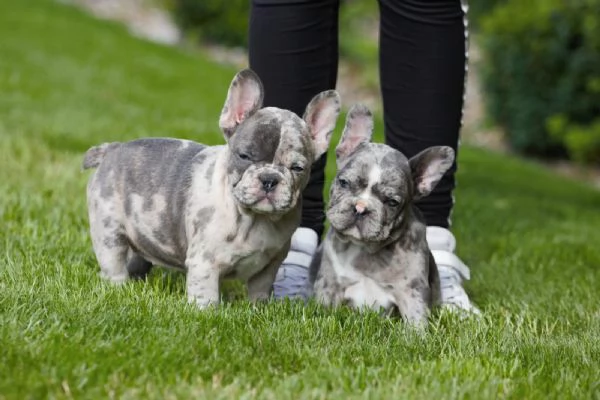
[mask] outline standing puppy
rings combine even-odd
[[[406,321],[424,326],[431,306],[439,300],[439,279],[436,265],[426,242],[426,225],[413,201],[428,195],[453,163],[454,153],[450,147],[430,147],[409,160],[400,152],[386,145],[370,143],[373,127],[372,114],[365,106],[356,105],[349,112],[342,138],[336,150],[338,172],[331,189],[327,215],[331,227],[311,268],[311,279],[317,301],[332,306],[347,304],[356,308],[368,307],[390,313],[397,310]]]
[[[303,120],[290,111],[272,107],[262,108],[263,87],[258,77],[250,70],[243,70],[235,76],[229,89],[219,123],[228,145],[210,147],[190,141],[171,139],[142,139],[124,143],[110,143],[91,148],[85,155],[84,168],[98,167],[88,183],[87,194],[92,243],[104,277],[114,282],[121,282],[131,277],[145,276],[153,263],[187,270],[187,298],[201,307],[219,303],[219,286],[222,276],[247,280],[250,300],[264,299],[269,296],[278,267],[287,254],[291,237],[300,220],[301,193],[309,178],[311,164],[326,151],[340,108],[339,95],[334,91],[323,92],[309,102]]]

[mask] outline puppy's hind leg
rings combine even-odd
[[[122,235],[118,234],[110,236],[104,236],[93,240],[93,244],[97,259],[101,269],[100,273],[102,277],[114,283],[121,283],[127,280],[129,276],[127,269],[127,256],[129,248],[126,238]]]
[[[118,204],[114,197],[102,195],[102,190],[107,188],[111,191],[115,190],[111,186],[101,187],[101,181],[97,180],[95,175],[88,185],[87,196],[90,230],[91,237],[93,248],[101,270],[100,275],[104,278],[115,283],[120,283],[126,281],[129,277],[126,266],[128,257],[129,245],[128,241],[118,216],[117,207]]]
[[[147,276],[152,268],[152,263],[146,260],[130,249],[129,254],[128,260],[126,266],[127,271],[130,278],[138,280],[144,280]]]
[[[126,237],[120,230],[116,221],[99,213],[95,208],[90,211],[90,230],[93,248],[101,270],[100,275],[111,282],[118,283],[124,282],[129,276],[126,268],[128,256],[128,252],[131,251]]]

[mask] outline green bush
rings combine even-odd
[[[600,118],[596,118],[591,124],[585,126],[577,124],[569,123],[568,119],[561,113],[552,117],[548,120],[547,127],[550,135],[562,141],[572,159],[583,164],[600,164]]]
[[[478,30],[480,26],[480,20],[488,14],[492,12],[494,8],[498,5],[506,2],[508,0],[469,0],[468,3],[468,15],[470,27],[476,30]]]
[[[599,162],[600,84],[600,0],[535,0],[524,2],[520,0],[510,0],[499,6],[488,16],[483,19],[481,44],[485,53],[483,69],[483,81],[487,94],[489,111],[493,119],[506,128],[509,141],[514,149],[526,153],[547,156],[563,155],[565,150],[575,159],[587,162]]]
[[[176,20],[179,26],[187,33],[198,37],[201,41],[217,43],[230,46],[247,46],[247,41],[250,0],[230,0],[226,1],[218,0],[171,0],[171,7]]]

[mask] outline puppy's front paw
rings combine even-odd
[[[425,331],[428,325],[428,318],[430,310],[424,302],[420,301],[413,301],[414,297],[409,301],[404,300],[399,302],[399,306],[400,312],[405,322],[410,326],[418,331]]]
[[[271,299],[269,298],[271,297],[270,293],[264,292],[260,292],[262,293],[257,293],[249,294],[249,300],[254,303],[265,302],[266,302]]]
[[[185,262],[191,266],[188,267],[187,282],[186,281],[187,287],[188,303],[192,303],[201,309],[205,309],[210,306],[215,306],[219,304],[220,297],[219,284],[219,272],[218,268],[208,267],[200,263]]]
[[[189,295],[188,298],[188,303],[191,304],[195,305],[197,307],[202,310],[206,309],[210,307],[215,307],[219,305],[219,299],[212,299],[207,297],[199,296],[195,296]]]
[[[114,284],[119,285],[123,284],[127,281],[129,277],[127,273],[117,274],[109,274],[103,271],[100,271],[99,275],[100,275],[102,279],[106,280]]]
[[[408,325],[416,331],[419,332],[424,332],[427,330],[428,322],[428,318],[426,314],[421,315],[406,317],[405,315],[404,319]]]

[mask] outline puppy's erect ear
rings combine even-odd
[[[237,126],[245,119],[253,114],[262,107],[264,95],[264,91],[262,83],[256,73],[249,69],[244,69],[236,74],[230,85],[227,96],[219,121],[219,125],[227,140],[233,135]]]
[[[411,171],[415,189],[414,201],[430,194],[444,174],[453,164],[455,154],[453,148],[446,146],[435,146],[426,149],[416,155],[409,160]]]
[[[352,106],[347,115],[345,127],[339,144],[336,148],[336,155],[338,167],[342,166],[346,158],[356,151],[359,146],[364,143],[370,143],[373,131],[373,119],[371,111],[365,106],[361,104],[357,104]]]
[[[329,90],[320,93],[313,98],[307,106],[303,119],[307,123],[314,147],[314,159],[315,161],[328,150],[329,144],[340,110],[341,101],[338,93],[334,90]]]

